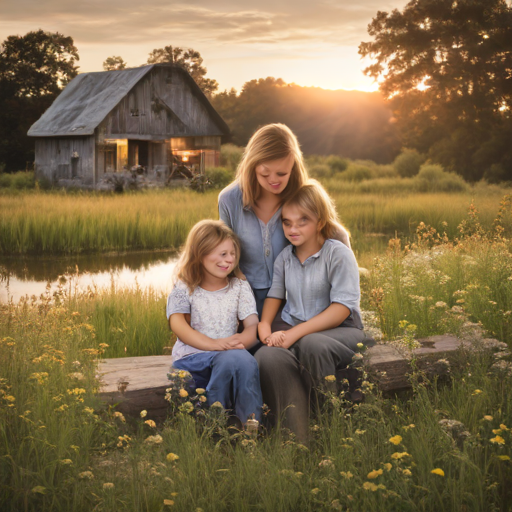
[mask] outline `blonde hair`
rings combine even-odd
[[[208,219],[201,221],[194,225],[188,235],[174,272],[175,281],[178,279],[182,280],[188,287],[191,294],[204,278],[204,268],[202,262],[205,256],[209,254],[220,244],[227,240],[232,240],[235,250],[235,263],[233,271],[227,277],[242,277],[242,274],[238,267],[240,255],[240,244],[236,235],[224,222]]]
[[[283,210],[288,206],[296,206],[306,212],[309,212],[318,218],[321,227],[320,232],[321,236],[325,239],[332,238],[339,238],[340,230],[344,229],[339,222],[334,202],[319,182],[313,179],[309,179],[305,184],[283,203]]]
[[[253,206],[256,202],[260,193],[260,189],[255,172],[257,166],[262,163],[287,157],[293,154],[294,162],[287,186],[280,195],[283,201],[289,197],[307,181],[308,175],[298,141],[295,135],[285,124],[268,124],[257,130],[250,139],[246,147],[237,171],[236,179],[242,191],[244,206]]]

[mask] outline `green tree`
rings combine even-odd
[[[158,49],[154,49],[149,55],[147,62],[149,64],[165,63],[169,62],[180,66],[188,72],[206,95],[210,96],[217,91],[218,87],[217,81],[213,79],[205,78],[207,70],[203,65],[203,60],[199,52],[189,48],[183,48],[174,46],[168,46]]]
[[[479,178],[495,163],[512,169],[512,152],[510,143],[503,144],[503,139],[510,140],[512,133],[511,109],[512,105],[512,8],[503,0],[411,0],[402,11],[394,10],[390,13],[379,11],[367,29],[373,41],[360,43],[359,54],[373,59],[373,63],[364,70],[366,74],[379,81],[381,91],[390,102],[405,146],[428,154],[431,159],[474,180]]]
[[[38,30],[22,36],[9,36],[0,46],[0,163],[5,163],[7,171],[15,171],[26,168],[28,163],[34,160],[34,141],[27,136],[28,129],[51,104],[66,84],[77,75],[78,68],[75,63],[79,60],[78,52],[71,37],[67,37],[59,33],[51,33]]]
[[[103,63],[103,69],[106,71],[119,70],[126,69],[127,65],[127,64],[122,57],[118,56],[111,56],[106,59]]]

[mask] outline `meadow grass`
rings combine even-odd
[[[217,205],[218,191],[210,191],[203,194],[184,189],[174,190],[150,190],[120,195],[107,195],[95,193],[55,191],[45,192],[36,191],[0,195],[0,254],[49,254],[178,248],[182,245],[190,228],[202,218],[218,218]],[[453,236],[473,199],[481,214],[481,222],[486,227],[491,227],[499,201],[507,190],[499,187],[479,185],[466,192],[435,194],[386,190],[373,192],[355,191],[352,183],[331,179],[324,183],[337,205],[340,218],[353,234],[354,248],[358,251],[358,244],[365,245],[364,236],[369,233],[406,236],[413,234],[418,223],[422,221]]]
[[[169,339],[162,296],[141,288],[78,291],[71,281],[63,282],[59,293],[0,306],[0,509],[8,511],[183,511],[262,510],[271,512],[333,510],[470,511],[509,510],[512,506],[512,374],[509,352],[461,351],[451,364],[448,377],[433,381],[418,373],[412,375],[413,389],[402,397],[383,397],[371,382],[364,381],[365,403],[350,407],[339,394],[327,394],[323,413],[313,418],[308,447],[282,431],[258,438],[227,430],[224,415],[213,407],[199,415],[197,407],[185,407],[194,396],[177,399],[165,424],[153,424],[150,417],[131,419],[101,407],[96,398],[95,359],[128,351],[130,355],[154,354]],[[489,333],[511,344],[509,309],[512,292],[512,267],[507,232],[483,230],[473,212],[455,242],[439,236],[427,227],[420,228],[414,247],[395,240],[389,252],[380,256],[362,282],[364,309],[373,309],[386,338],[401,338],[404,319],[421,335],[477,332],[482,328],[470,321],[480,319]],[[456,420],[463,424],[453,430],[441,424],[440,420]]]

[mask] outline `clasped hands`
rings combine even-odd
[[[262,343],[268,346],[272,347],[276,347],[289,348],[295,341],[292,331],[276,331],[272,333],[271,328],[269,324],[265,322],[260,322],[258,325],[258,331],[259,337]]]

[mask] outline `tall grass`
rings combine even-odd
[[[191,226],[203,218],[217,218],[217,190],[201,194],[186,190],[153,190],[119,196],[90,193],[39,192],[0,196],[0,254],[17,254],[70,253],[176,248],[182,244]],[[357,242],[363,233],[384,233],[392,236],[395,232],[406,236],[412,233],[419,222],[424,221],[439,230],[445,229],[453,236],[473,198],[481,213],[482,225],[491,226],[498,203],[505,190],[496,186],[479,186],[467,192],[437,194],[402,191],[389,187],[365,192],[359,189],[362,184],[327,179],[325,185],[336,202],[341,219],[355,236],[354,246],[357,251]],[[406,179],[394,179],[390,183],[404,183]],[[447,222],[448,226],[443,229],[442,222]],[[380,180],[371,180],[367,183],[380,182]]]

